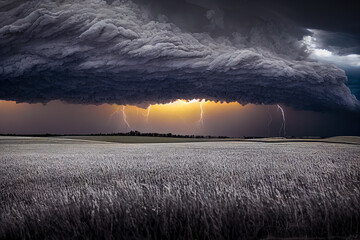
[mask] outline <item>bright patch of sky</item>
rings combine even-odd
[[[309,31],[313,33],[313,36],[306,36],[303,38],[303,42],[307,48],[309,52],[309,57],[318,61],[333,64],[339,67],[345,71],[348,78],[347,85],[350,89],[353,94],[360,100],[360,54],[353,54],[341,55],[324,48],[324,46],[320,44],[321,40],[317,35],[318,30],[308,29]]]
[[[308,49],[310,53],[310,58],[316,59],[322,62],[325,62],[332,63],[340,67],[345,69],[352,68],[360,68],[360,55],[357,54],[339,55],[330,51],[327,49],[318,48],[317,45],[317,38],[313,36],[305,36],[303,39],[303,43],[305,44]],[[312,32],[315,30],[307,29]]]

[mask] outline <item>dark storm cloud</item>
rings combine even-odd
[[[0,99],[33,102],[46,102],[57,99],[69,102],[89,104],[111,103],[145,105],[151,103],[163,103],[178,99],[206,98],[210,100],[237,101],[243,104],[252,103],[264,104],[284,103],[295,108],[320,110],[335,109],[360,110],[360,104],[345,85],[346,79],[344,71],[332,65],[307,60],[305,47],[301,40],[306,30],[285,18],[266,10],[248,11],[255,7],[244,0],[243,16],[236,16],[230,10],[230,2],[225,1],[221,6],[215,1],[175,1],[178,9],[189,8],[193,19],[182,21],[175,9],[171,11],[152,2],[110,1],[91,0],[83,1],[47,1],[2,1],[0,18]]]
[[[360,36],[360,6],[358,0],[304,0],[298,1],[276,0],[268,1],[268,6],[281,13],[282,14],[291,18],[295,21],[308,28],[320,29],[332,32],[344,32],[353,35]]]
[[[301,38],[304,34],[310,35],[312,33],[306,32],[306,28],[317,29],[316,34],[319,43],[319,47],[328,48],[340,55],[349,54],[360,54],[360,6],[357,0],[345,0],[340,2],[336,0],[303,0],[299,1],[277,0],[182,0],[134,0],[150,6],[157,13],[166,13],[173,22],[187,31],[206,31],[214,34],[218,33],[228,34],[257,26],[261,25],[266,21],[273,20],[279,16],[286,17],[302,28],[294,27],[285,30],[290,34],[295,37]],[[211,21],[207,21],[207,16],[211,16]],[[289,20],[283,19],[282,23]]]

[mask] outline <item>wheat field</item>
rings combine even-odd
[[[245,142],[206,142],[184,143],[132,144],[106,143],[63,139],[12,137],[0,137],[0,239],[280,239],[284,238],[299,239],[329,239],[334,238],[359,239],[360,216],[360,145],[307,142],[279,143]]]

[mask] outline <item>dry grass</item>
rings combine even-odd
[[[281,137],[263,138],[248,139],[240,138],[185,138],[163,137],[137,136],[105,136],[64,136],[59,138],[64,139],[82,140],[93,141],[112,142],[121,143],[171,143],[194,142],[226,142],[230,141],[253,142],[277,143],[294,142],[312,142],[335,143],[339,143],[360,145],[360,137],[356,136],[341,136],[326,138],[285,138]]]
[[[360,159],[360,147],[356,145],[313,143],[276,143],[217,142],[164,144],[106,144],[65,140],[38,143],[36,139],[0,138],[0,239],[237,239],[280,238],[310,238],[359,237],[360,217]]]

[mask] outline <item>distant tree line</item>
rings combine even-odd
[[[116,133],[106,133],[86,134],[48,134],[50,133],[42,134],[0,134],[0,136],[21,136],[42,137],[46,137],[65,136],[140,136],[159,137],[163,137],[184,138],[230,138],[226,136],[214,136],[206,135],[208,136],[196,135],[184,135],[168,133],[142,133],[136,130],[134,130],[126,133],[120,133],[122,132]]]
[[[125,133],[119,133],[101,134],[103,133],[97,134],[90,134],[90,136],[141,136],[160,137],[165,137],[184,138],[230,138],[226,136],[213,136],[207,135],[209,136],[197,135],[184,135],[168,133],[142,133],[136,130]]]
[[[224,136],[217,136],[205,135],[207,136],[199,135],[184,135],[168,133],[142,133],[136,130],[135,130],[125,133],[117,132],[119,133],[107,133],[85,134],[48,134],[50,133],[42,134],[0,134],[0,136],[18,136],[41,137],[46,137],[67,136],[141,136],[158,137],[162,137],[185,138],[230,138],[232,137]],[[332,137],[330,136],[287,136],[284,138],[291,139],[319,139],[323,138]],[[251,139],[266,138],[263,136],[244,136],[242,137],[236,137],[239,138],[247,139]]]

